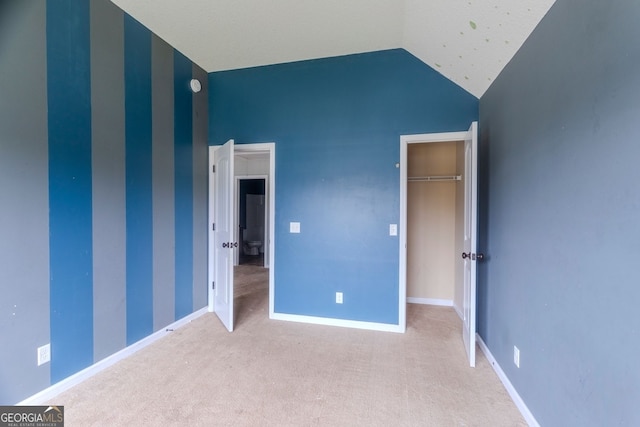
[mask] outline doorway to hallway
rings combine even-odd
[[[233,139],[223,145],[210,147],[209,206],[209,218],[210,222],[209,235],[209,311],[215,312],[227,329],[233,332],[236,315],[234,284],[234,278],[241,251],[246,250],[248,254],[262,256],[263,267],[268,269],[269,318],[273,318],[274,296],[274,223],[275,201],[275,143],[268,143],[235,145]],[[259,229],[260,217],[256,222],[256,228],[247,232],[252,243],[241,237],[238,225],[238,192],[237,177],[264,180],[264,195],[259,195],[256,205],[259,211],[261,202],[264,209],[264,230]],[[261,231],[264,235],[260,241]]]

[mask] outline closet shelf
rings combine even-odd
[[[408,181],[410,182],[415,181],[460,181],[461,179],[461,175],[448,175],[444,176],[424,176],[412,177],[408,177]]]

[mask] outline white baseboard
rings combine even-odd
[[[464,319],[463,316],[462,312],[460,308],[454,304],[453,306],[460,319],[462,320]]]
[[[163,328],[133,344],[128,346],[121,350],[68,377],[49,387],[16,404],[20,406],[29,405],[39,405],[54,398],[58,395],[74,386],[79,384],[100,372],[164,337],[169,333],[208,312],[208,308],[205,307]]]
[[[480,336],[481,335],[476,334],[477,341],[480,347],[499,378],[505,387],[507,391],[529,426],[534,427],[541,427],[537,421],[515,389],[497,362]]]
[[[301,315],[297,315],[278,313],[274,313],[270,318],[276,320],[290,321],[294,322],[314,324],[362,329],[389,332],[403,333],[406,331],[398,325],[379,323],[348,320]]]
[[[439,299],[427,298],[407,297],[407,303],[422,304],[426,305],[445,306],[449,307],[453,306],[453,300]]]

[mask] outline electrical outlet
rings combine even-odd
[[[50,343],[43,346],[37,348],[37,365],[39,366],[50,361],[51,356],[50,347]]]
[[[343,302],[343,293],[341,292],[336,292],[336,303],[338,304],[342,304]]]
[[[519,369],[520,365],[520,350],[514,344],[514,363]]]

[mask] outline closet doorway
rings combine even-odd
[[[400,137],[400,179],[399,324],[402,330],[406,329],[406,303],[420,303],[453,306],[462,321],[462,339],[471,367],[475,366],[476,336],[476,262],[483,259],[483,254],[476,253],[477,229],[477,122],[473,122],[468,131],[431,134],[405,135]]]
[[[418,143],[408,145],[407,160],[407,268],[407,303],[453,306],[460,315],[462,279],[462,258],[458,255],[462,252],[463,236],[464,194],[463,178],[464,160],[463,154],[464,144],[462,141]]]

